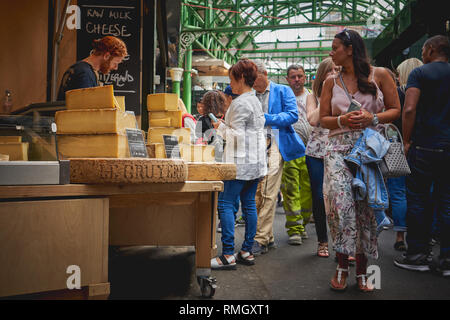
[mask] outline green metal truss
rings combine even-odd
[[[382,25],[386,26],[405,4],[408,0],[387,0],[383,1],[365,0],[349,0],[345,1],[329,0],[196,0],[182,0],[181,27],[181,39],[188,40],[181,44],[186,47],[193,44],[193,49],[204,51],[211,56],[225,61],[231,64],[237,61],[243,55],[242,49],[247,49],[251,43],[254,49],[259,45],[253,39],[264,30],[291,29],[334,26],[366,26],[369,19],[374,19],[372,14],[376,11]],[[298,17],[306,21],[298,24]],[[180,54],[185,55],[183,49]]]
[[[256,58],[268,59],[284,61],[299,60],[298,55],[304,62],[308,55],[318,63],[325,57],[330,45],[310,48],[295,45],[288,49],[280,49],[275,46],[269,47],[264,43],[256,43],[255,39],[262,31],[269,30],[315,28],[325,28],[341,26],[358,26],[365,29],[376,21],[383,27],[387,26],[409,0],[345,0],[341,1],[335,0],[181,0],[181,27],[179,49],[179,66],[184,68],[186,72],[190,72],[190,64],[192,53],[201,52],[215,58],[223,60],[232,65],[239,59],[245,56]],[[189,80],[186,74],[184,80]],[[290,54],[293,58],[286,58]]]

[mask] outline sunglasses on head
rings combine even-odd
[[[350,43],[351,45],[352,41],[350,35],[346,28],[345,28],[339,33],[342,34],[343,34],[346,39],[344,40]]]

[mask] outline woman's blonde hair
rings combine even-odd
[[[325,80],[328,73],[333,70],[334,64],[331,58],[332,57],[329,57],[325,59],[320,63],[316,73],[316,76],[313,82],[312,87],[313,92],[316,97],[319,98],[321,94],[323,83]]]
[[[399,82],[400,86],[406,85],[408,80],[409,75],[413,69],[414,69],[423,65],[422,61],[416,58],[409,58],[401,63],[397,68],[397,72],[399,76]]]

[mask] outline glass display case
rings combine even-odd
[[[8,115],[0,115],[0,185],[54,184],[64,184],[69,182],[70,169],[68,161],[59,161],[57,156],[56,133],[54,122],[54,113],[66,107],[53,104],[49,104],[38,104],[32,105]]]

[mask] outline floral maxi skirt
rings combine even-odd
[[[355,143],[361,135],[361,131],[353,131],[336,135],[329,138],[329,142],[324,160],[324,178],[323,185],[324,201],[328,224],[333,242],[333,249],[337,252],[353,256],[356,254],[364,254],[368,257],[378,259],[376,228],[376,222],[373,209],[368,207],[367,201],[355,201],[352,190],[352,185],[353,175],[343,158],[352,150]]]

